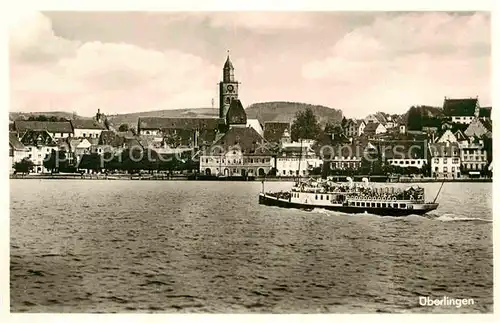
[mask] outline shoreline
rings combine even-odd
[[[142,176],[132,175],[91,175],[53,174],[22,175],[10,174],[8,179],[21,179],[68,180],[116,180],[129,181],[138,180],[161,181],[219,181],[260,182],[264,180],[268,182],[292,182],[297,179],[293,177],[257,177],[248,179],[242,178],[192,178],[186,175],[174,175],[170,176],[162,175],[146,175]],[[457,179],[429,178],[389,178],[385,176],[374,176],[370,178],[370,182],[393,183],[421,183],[444,182],[480,182],[493,183],[493,178],[461,178]],[[345,176],[333,176],[334,180],[341,182],[345,181]],[[356,179],[360,179],[364,176],[354,176],[355,182],[359,182]]]

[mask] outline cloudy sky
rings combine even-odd
[[[74,111],[81,115],[92,116],[98,108],[107,114],[167,109],[210,107],[213,97],[217,106],[217,84],[220,80],[228,48],[235,68],[235,76],[241,82],[240,98],[245,106],[263,101],[298,101],[341,109],[347,117],[363,117],[372,112],[402,113],[414,104],[442,105],[444,97],[479,97],[481,105],[491,105],[490,72],[490,17],[488,13],[406,12],[402,13],[334,12],[226,12],[220,13],[100,12],[43,12],[27,14],[10,27],[10,111]]]

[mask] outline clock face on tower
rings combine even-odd
[[[227,87],[227,91],[231,93],[234,92],[234,86],[232,85],[228,85]]]

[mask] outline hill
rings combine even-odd
[[[275,121],[292,122],[295,118],[296,113],[310,108],[315,115],[320,124],[324,126],[327,122],[339,124],[341,122],[343,115],[342,111],[319,105],[314,105],[296,102],[285,102],[278,101],[274,102],[268,102],[256,103],[249,106],[245,110],[248,118],[257,119],[263,124],[268,121]]]
[[[328,122],[335,123],[340,123],[343,116],[342,111],[323,106],[296,102],[264,102],[262,103],[256,103],[251,105],[245,109],[248,118],[253,119],[259,119],[262,124],[268,121],[276,121],[293,122],[297,112],[310,108],[316,116],[320,124],[323,126]],[[206,108],[198,108],[194,109],[182,109],[166,110],[150,111],[122,114],[107,115],[110,125],[117,128],[123,123],[135,128],[139,117],[164,117],[177,118],[181,117],[186,118],[214,118],[218,117],[218,109]],[[69,119],[74,117],[73,113],[63,112],[46,112],[26,113],[10,112],[10,119],[15,120],[19,118],[27,118],[31,116],[41,115],[63,117]],[[78,119],[90,119],[88,118],[74,115]]]
[[[90,119],[89,117],[85,117],[81,116],[68,112],[58,111],[53,112],[9,112],[9,120],[13,121],[18,120],[26,120],[31,116],[37,116],[44,115],[48,117],[54,116],[60,118],[64,118],[70,120],[74,118],[77,119]]]
[[[175,117],[180,118],[180,117],[187,118],[213,118],[218,117],[218,109],[206,108],[200,108],[196,109],[185,109],[163,110],[141,112],[125,114],[107,115],[109,122],[116,127],[118,127],[122,124],[127,124],[133,127],[137,127],[137,122],[139,117],[152,117],[173,118]]]

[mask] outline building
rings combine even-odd
[[[456,143],[444,142],[446,143],[431,143],[429,146],[429,153],[431,168],[431,177],[450,178],[459,178],[461,174],[460,168],[461,166],[459,145]]]
[[[58,150],[58,144],[50,134],[47,130],[27,130],[24,134],[20,141],[28,150],[28,158],[33,162],[34,166],[34,173],[44,173],[49,171],[43,166],[44,160],[51,154],[52,150]]]
[[[462,171],[470,176],[480,175],[482,170],[487,170],[488,164],[489,163],[486,149],[483,140],[476,137],[470,137],[469,140],[464,143],[460,144],[460,156],[462,168]]]
[[[247,125],[247,120],[246,113],[239,99],[232,99],[229,108],[225,113],[225,123],[229,130],[219,134],[213,144],[200,152],[200,173],[207,175],[228,176],[228,177],[239,176],[263,176],[269,173],[274,164],[274,159],[273,154],[269,148],[269,144],[264,139],[253,127]]]
[[[445,115],[450,118],[453,123],[470,124],[475,117],[479,115],[480,108],[478,98],[453,99],[445,98],[443,105],[443,111]]]
[[[264,140],[252,127],[230,127],[230,129],[222,136],[208,149],[200,154],[200,173],[207,175],[228,176],[264,176],[272,169],[274,162],[271,151],[268,149]]]
[[[370,143],[361,143],[357,142],[355,143],[345,144],[341,144],[333,146],[331,151],[324,151],[320,153],[328,162],[330,170],[348,170],[346,169],[356,170],[360,168],[367,148]]]
[[[388,164],[397,167],[402,167],[404,168],[413,167],[421,169],[428,163],[427,155],[428,151],[425,141],[400,141],[396,142],[384,143],[380,148],[382,159]]]
[[[492,125],[491,120],[486,119],[474,118],[464,132],[464,134],[468,137],[479,137],[486,136],[491,137],[492,135]]]
[[[30,121],[18,120],[14,122],[14,128],[17,133],[19,138],[23,137],[26,131],[30,130],[35,131],[47,131],[52,138],[65,138],[72,137],[74,134],[73,127],[70,121],[56,121],[58,122],[50,121]]]
[[[99,138],[100,135],[105,128],[103,124],[91,119],[86,120],[70,120],[73,128],[75,138]]]
[[[381,123],[375,122],[368,122],[364,128],[364,129],[363,133],[368,136],[374,136],[380,134],[386,133],[388,131],[387,130]]]
[[[344,128],[345,135],[348,137],[358,137],[362,135],[364,131],[366,124],[364,120],[356,120],[350,119],[345,123]]]
[[[25,158],[28,158],[30,150],[21,143],[18,138],[16,133],[14,132],[9,132],[9,165],[11,166],[10,173],[14,172],[13,166]]]
[[[276,175],[285,177],[300,176],[308,176],[313,169],[321,166],[323,162],[320,158],[317,157],[310,145],[302,145],[299,143],[290,143],[288,144],[284,144],[276,157]]]

